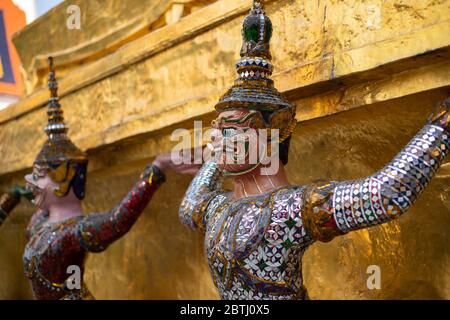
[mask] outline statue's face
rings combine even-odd
[[[34,165],[32,173],[25,176],[25,179],[27,184],[27,188],[33,192],[34,198],[32,202],[37,207],[41,209],[47,209],[49,205],[58,200],[54,192],[59,186],[59,184],[55,183],[50,177],[48,173],[48,168],[43,166],[38,165]]]
[[[220,113],[218,117],[213,121],[212,126],[215,129],[211,139],[213,144],[220,153],[219,158],[219,166],[226,175],[238,175],[247,173],[257,167],[261,160],[261,154],[267,142],[261,140],[259,136],[259,129],[265,129],[265,125],[261,113],[250,110],[228,110]]]

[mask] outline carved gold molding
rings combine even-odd
[[[129,66],[176,45],[212,28],[238,15],[242,14],[250,9],[252,1],[248,0],[222,0],[195,12],[175,24],[169,25],[159,29],[124,46],[109,55],[84,66],[79,66],[76,71],[69,74],[63,79],[60,80],[60,96],[63,97],[89,85],[121,71]],[[42,106],[47,102],[48,97],[47,90],[43,88],[22,99],[17,103],[4,110],[0,111],[0,124],[11,119],[15,118]]]

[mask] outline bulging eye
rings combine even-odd
[[[223,136],[226,137],[231,137],[236,134],[236,129],[232,128],[224,128],[222,131]]]
[[[35,173],[33,173],[32,176],[33,180],[35,181],[39,180],[39,176]]]

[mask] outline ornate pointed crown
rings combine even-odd
[[[73,144],[67,136],[68,129],[64,122],[63,111],[60,104],[57,91],[58,89],[58,85],[56,80],[54,67],[53,58],[49,56],[49,66],[50,70],[48,83],[48,87],[50,91],[50,96],[47,113],[48,117],[48,123],[44,130],[48,134],[48,139],[39,153],[35,161],[35,164],[46,165],[50,165],[54,166],[68,161],[85,163],[88,160],[86,154],[84,153]]]
[[[273,66],[271,62],[270,41],[272,34],[272,23],[269,17],[265,13],[261,5],[258,1],[254,1],[249,15],[244,19],[242,29],[243,45],[240,53],[241,58],[236,64],[236,69],[239,76],[232,87],[224,94],[214,108],[219,112],[230,109],[245,109],[261,111],[272,113],[270,127],[276,129],[281,129],[284,133],[285,138],[289,137],[295,127],[295,106],[288,102],[284,97],[274,86],[273,80],[270,79],[273,71]]]

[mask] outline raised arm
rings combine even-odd
[[[139,180],[119,205],[109,212],[101,214],[96,214],[88,215],[80,221],[77,230],[81,245],[85,250],[93,252],[100,252],[106,249],[112,243],[128,232],[142,213],[152,197],[154,193],[165,180],[164,174],[157,166],[152,164],[145,169]]]
[[[198,229],[199,231],[204,232],[206,223],[206,210],[211,202],[211,200],[220,195],[220,190],[223,178],[216,162],[212,161],[207,161],[205,163],[192,181],[186,193],[179,210],[179,216],[181,221],[188,226],[194,229]]]
[[[1,195],[0,196],[0,227],[6,219],[14,208],[19,204],[22,196],[30,200],[33,198],[32,193],[27,190],[21,187],[16,186],[9,191]]]
[[[14,196],[11,192],[3,193],[0,197],[0,227],[6,219],[9,215],[9,214],[15,207],[20,201],[20,196],[18,197]]]
[[[450,126],[450,101],[446,100],[425,126],[391,162],[375,174],[364,179],[339,183],[331,183],[311,190],[309,197],[309,204],[303,218],[307,228],[316,240],[329,241],[336,236],[350,231],[368,227],[386,222],[396,218],[408,210],[429,183],[448,153],[450,144],[449,134]]]

